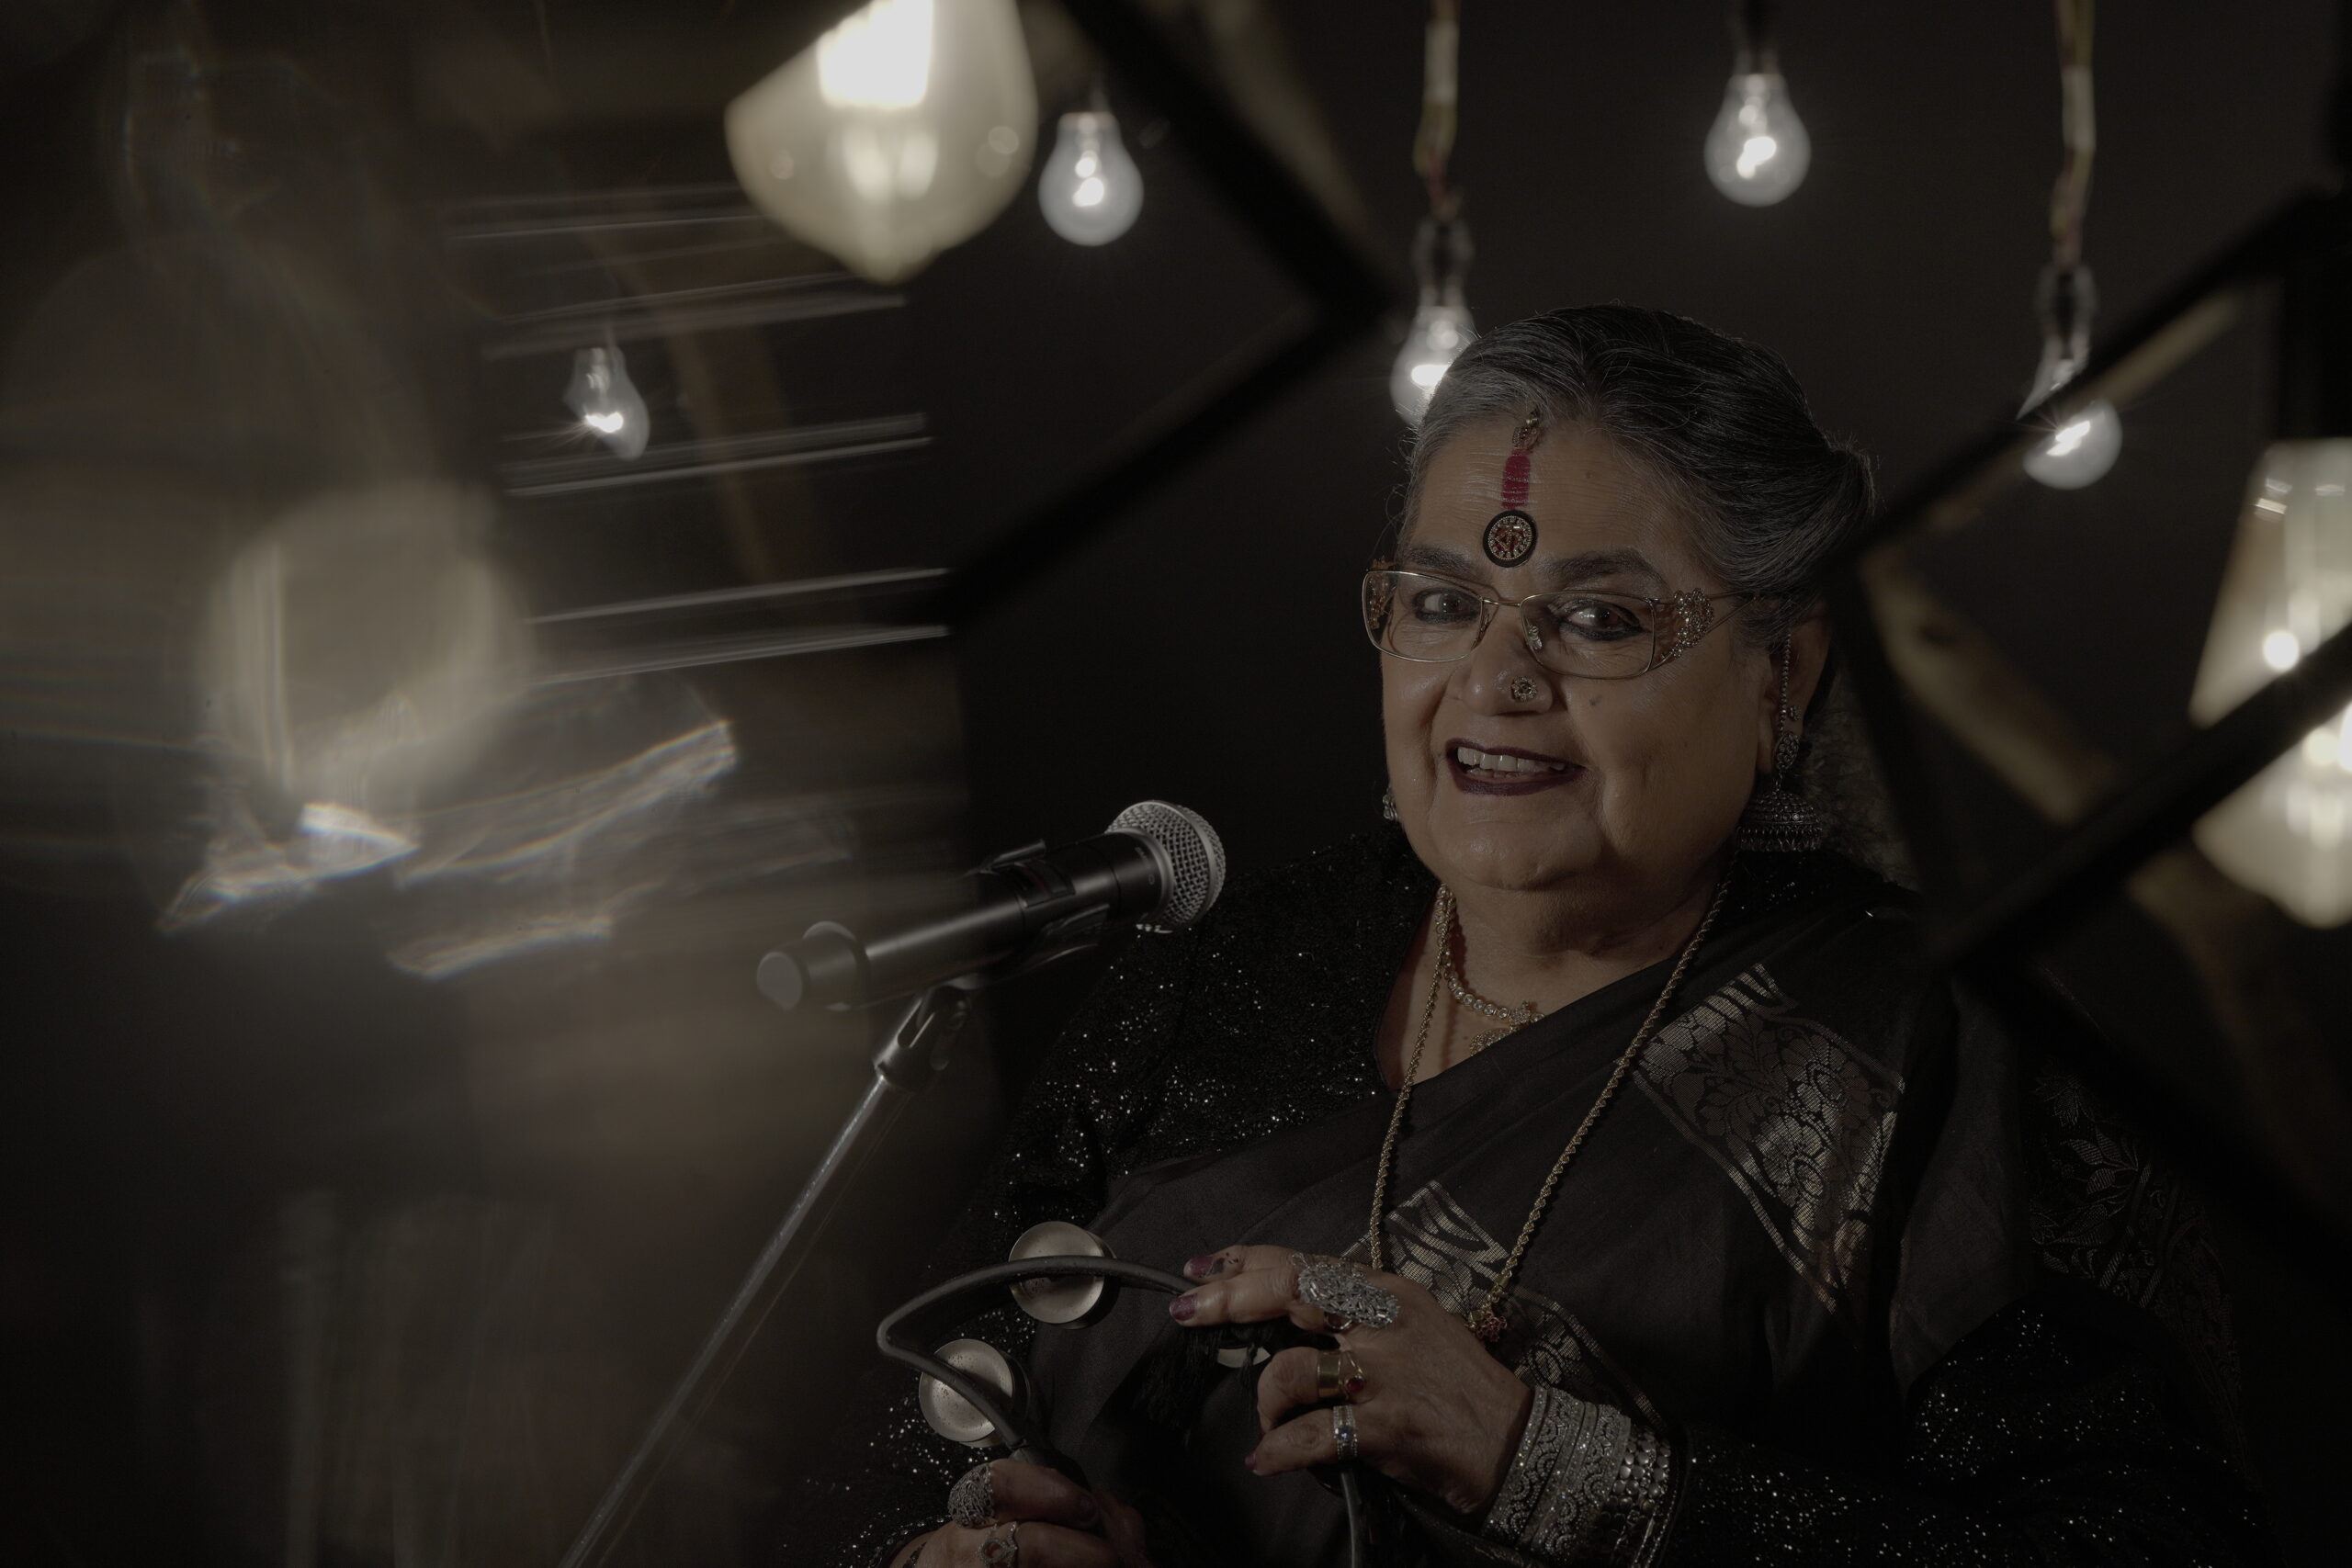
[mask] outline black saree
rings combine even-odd
[[[2238,1562],[2263,1560],[2259,1530],[2218,1435],[2228,1415],[2227,1337],[2217,1278],[2188,1198],[2070,1083],[1923,964],[1902,894],[1837,862],[1753,862],[1676,1001],[1563,1184],[1514,1284],[1496,1353],[1530,1383],[1655,1437],[1627,1534],[1555,1552],[1419,1509],[1390,1529],[1408,1560],[1560,1562]],[[1118,1255],[1164,1266],[1240,1241],[1363,1257],[1374,1168],[1391,1102],[1374,1077],[1373,1030],[1432,886],[1393,831],[1343,847],[1234,900],[1212,929],[1138,952],[1075,1028],[944,1267],[990,1260],[1020,1227],[1046,1217],[1088,1221]],[[1132,1293],[1091,1327],[1038,1330],[1006,1314],[981,1336],[1029,1357],[1053,1442],[1151,1520],[1156,1568],[1340,1562],[1339,1505],[1313,1476],[1251,1476],[1256,1368],[1174,1326],[1160,1297]],[[1417,1089],[1385,1229],[1395,1266],[1459,1312],[1483,1298],[1549,1168],[1656,998],[1664,964],[1604,988]],[[904,1407],[826,1485],[821,1503],[861,1545],[787,1562],[859,1562],[936,1522],[944,1483],[972,1460],[914,1428]],[[2097,1172],[2073,1149],[2126,1153]]]
[[[1882,1450],[1899,1423],[1903,1386],[1993,1310],[2030,1290],[2034,1273],[2008,1056],[1996,1037],[1973,1041],[1964,1079],[1953,1049],[1962,1023],[1918,964],[1904,919],[1848,886],[1741,925],[1711,942],[1561,1188],[1513,1286],[1496,1353],[1527,1381],[1615,1405],[1661,1432],[1704,1421],[1838,1462]],[[1385,1229],[1397,1268],[1460,1313],[1483,1299],[1561,1145],[1585,1115],[1665,981],[1666,964],[1627,977],[1509,1037],[1416,1089]],[[1159,1300],[1133,1298],[1083,1333],[1042,1335],[1034,1359],[1057,1442],[1111,1491],[1138,1498],[1180,1489],[1195,1532],[1219,1536],[1218,1561],[1303,1563],[1335,1560],[1340,1518],[1327,1492],[1307,1476],[1259,1481],[1238,1462],[1256,1440],[1251,1371],[1219,1378],[1188,1434],[1170,1444],[1135,1406],[1155,1359],[1185,1354]],[[1374,1096],[1318,1122],[1233,1151],[1148,1168],[1121,1182],[1095,1223],[1115,1254],[1168,1266],[1236,1242],[1364,1257],[1369,1199],[1389,1103]]]

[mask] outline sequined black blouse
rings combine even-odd
[[[2030,1167],[2030,1253],[2021,1280],[1956,1280],[1925,1315],[1950,1325],[1926,1340],[1933,1363],[1887,1380],[1889,1441],[1866,1445],[1823,1439],[1735,1414],[1672,1423],[1670,1469],[1660,1470],[1655,1523],[1625,1554],[1570,1558],[1674,1565],[1724,1562],[2241,1563],[2272,1560],[2233,1443],[2233,1361],[2219,1276],[2190,1199],[2137,1137],[2053,1065],[2026,1055],[2003,1090],[2017,1113],[1984,1120]],[[1320,1122],[1384,1095],[1372,1046],[1382,1012],[1435,886],[1394,829],[1384,829],[1235,887],[1199,929],[1136,940],[1069,1029],[1039,1076],[976,1201],[934,1264],[942,1275],[995,1261],[1031,1224],[1095,1216],[1127,1173],[1249,1145]],[[787,1526],[785,1563],[878,1564],[901,1542],[942,1522],[946,1488],[978,1457],[923,1426],[902,1375],[888,1375]],[[1905,917],[1902,895],[1827,857],[1746,857],[1712,946],[1834,893],[1899,924]],[[1440,1528],[1424,1549],[1435,1560],[1547,1561]],[[1017,1358],[1026,1353],[1034,1325],[1008,1309],[969,1330]]]

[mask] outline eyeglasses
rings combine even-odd
[[[1362,607],[1367,635],[1383,652],[1419,662],[1445,662],[1465,658],[1480,644],[1498,610],[1513,607],[1520,612],[1522,639],[1533,660],[1555,673],[1588,679],[1631,679],[1679,657],[1726,618],[1713,607],[1720,601],[1748,601],[1754,594],[1683,592],[1666,600],[1582,590],[1562,590],[1510,600],[1488,596],[1475,586],[1429,573],[1374,567],[1363,576]]]

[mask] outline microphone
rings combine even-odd
[[[1122,811],[1104,833],[1053,850],[1035,844],[993,858],[971,874],[973,896],[963,907],[880,936],[863,938],[835,921],[818,922],[797,941],[763,956],[756,972],[760,990],[786,1010],[819,1005],[839,1010],[902,995],[970,975],[1012,975],[1093,944],[1114,921],[1134,919],[1143,930],[1175,931],[1194,924],[1220,896],[1226,874],[1225,853],[1216,831],[1196,813],[1164,801],[1143,801]]]

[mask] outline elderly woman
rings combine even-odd
[[[1615,306],[1553,311],[1477,339],[1442,382],[1414,446],[1400,538],[1363,583],[1364,626],[1379,650],[1392,826],[1235,890],[1199,929],[1138,940],[1074,1026],[1021,1114],[957,1260],[987,1262],[1039,1220],[1087,1223],[1118,1256],[1182,1268],[1197,1288],[1172,1301],[1131,1291],[1093,1327],[1045,1331],[1028,1351],[1034,1399],[1094,1488],[933,1438],[905,1406],[812,1511],[858,1527],[809,1561],[1040,1568],[1341,1562],[1347,1537],[1331,1467],[1373,1472],[1374,1544],[1386,1561],[1554,1562],[2240,1562],[2268,1551],[2230,1446],[2227,1311],[2185,1195],[2080,1089],[1926,964],[1902,894],[1821,845],[1829,824],[1796,781],[1830,649],[1818,574],[1870,504],[1863,462],[1825,437],[1776,357],[1682,319]],[[979,1334],[1017,1353],[1025,1321],[1009,1313]]]

